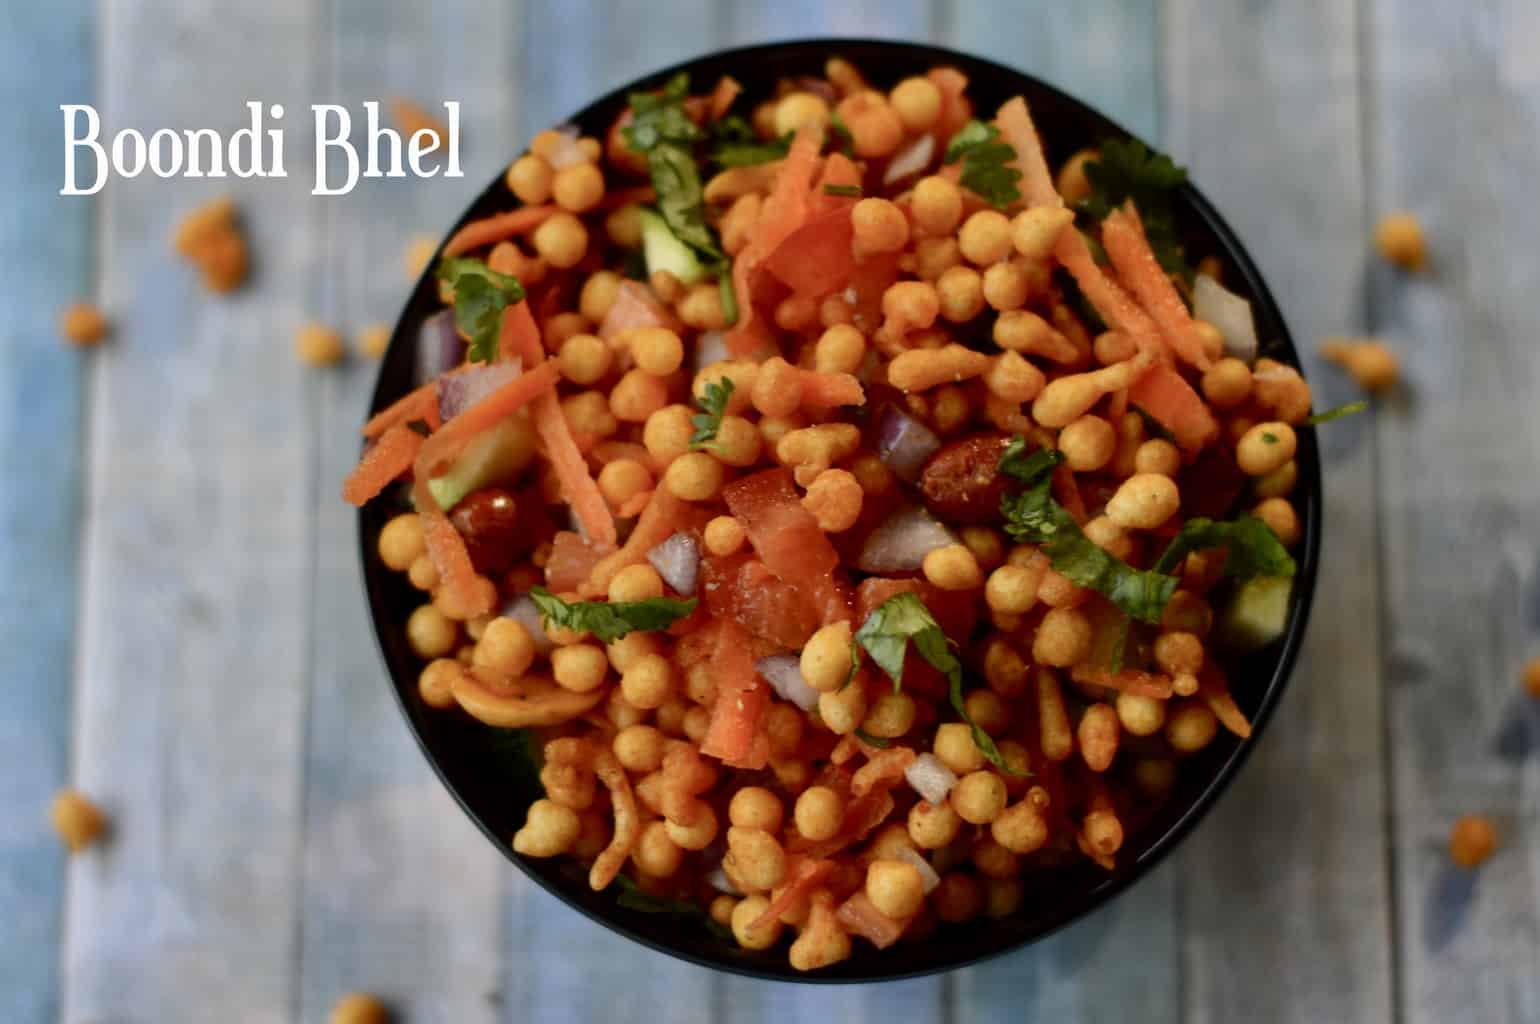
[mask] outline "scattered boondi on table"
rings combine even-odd
[[[1311,391],[1296,369],[1262,355],[1248,300],[1224,288],[1213,260],[1195,275],[1174,218],[1183,171],[1136,142],[1108,141],[1051,172],[1023,100],[976,112],[962,73],[946,67],[878,89],[838,58],[823,78],[787,81],[770,97],[745,97],[730,77],[695,95],[683,75],[633,98],[601,141],[561,129],[542,132],[507,171],[508,211],[466,224],[445,244],[436,274],[447,309],[423,324],[420,386],[368,422],[366,453],[343,487],[347,501],[400,504],[377,538],[378,558],[423,593],[405,626],[425,705],[533,734],[544,792],[511,842],[522,856],[567,858],[629,908],[692,912],[751,951],[781,946],[795,969],[816,970],[852,956],[854,939],[881,949],[978,916],[1011,916],[1052,869],[1087,859],[1110,871],[1178,782],[1181,763],[1228,733],[1250,735],[1224,666],[1283,632],[1302,525],[1293,497]]]

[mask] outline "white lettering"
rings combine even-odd
[[[274,128],[268,129],[268,135],[273,147],[273,160],[268,172],[273,177],[283,178],[287,176],[283,164],[283,148],[284,136],[281,128]],[[284,117],[284,107],[280,104],[273,104],[270,108],[270,115],[276,122]]]
[[[180,136],[172,130],[163,128],[154,132],[149,138],[149,162],[154,175],[165,179],[180,173],[183,160],[183,145]],[[171,155],[168,165],[163,159],[163,149],[168,147]]]
[[[400,135],[390,128],[381,129],[379,122],[379,105],[377,101],[366,101],[363,105],[366,112],[366,119],[368,158],[367,166],[363,176],[369,178],[402,178],[406,176],[401,164],[402,146]],[[383,140],[390,148],[389,169],[382,174],[379,168],[380,147]]]
[[[356,151],[348,140],[351,124],[350,116],[344,107],[334,104],[315,104],[311,106],[314,113],[316,145],[315,152],[315,184],[310,194],[319,196],[340,195],[348,194],[356,186],[359,175],[359,159]],[[328,159],[327,150],[334,146],[339,147],[347,163],[346,183],[339,189],[328,188],[327,165]],[[336,114],[339,130],[334,138],[327,135],[327,114]]]
[[[91,105],[63,104],[59,108],[63,112],[66,139],[65,152],[65,181],[59,195],[94,195],[102,189],[108,177],[108,167],[107,154],[97,140],[100,129],[99,115]],[[76,176],[75,151],[77,147],[88,147],[94,155],[96,174],[94,182],[90,188],[83,190],[78,187]],[[84,113],[87,133],[83,138],[77,135],[75,129],[78,119],[75,115]]]
[[[408,162],[414,175],[420,178],[430,178],[437,175],[439,168],[435,165],[425,169],[420,165],[421,157],[431,154],[440,148],[440,141],[437,133],[430,129],[420,129],[411,136],[408,148]]]
[[[250,114],[250,125],[234,132],[228,144],[228,160],[230,172],[239,178],[248,178],[256,176],[265,176],[261,158],[262,145],[261,138],[262,104],[258,101],[247,101],[246,106]],[[243,163],[242,158],[242,145],[244,141],[250,149],[250,159]]]
[[[207,142],[206,152],[210,166],[206,176],[218,178],[225,177],[223,146],[217,131],[206,129],[184,130],[186,141],[187,177],[192,178],[204,177],[203,161],[205,150],[199,143]]]
[[[125,129],[114,136],[111,152],[113,166],[119,175],[132,178],[143,172],[147,158],[146,140],[140,132],[134,129]],[[124,151],[125,143],[132,147],[132,164],[125,160]]]
[[[463,174],[460,165],[459,149],[460,105],[459,101],[446,101],[445,105],[448,117],[447,167],[444,173],[445,178],[462,178]]]

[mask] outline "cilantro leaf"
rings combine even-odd
[[[1277,537],[1263,521],[1247,514],[1230,521],[1219,521],[1203,518],[1189,520],[1172,540],[1151,571],[1164,574],[1174,572],[1190,552],[1223,547],[1227,552],[1224,568],[1224,575],[1243,581],[1259,576],[1292,577],[1297,569],[1294,560]]]
[[[683,600],[660,598],[631,602],[586,601],[566,602],[541,586],[531,588],[530,596],[546,624],[591,634],[603,643],[610,643],[634,632],[653,632],[663,630],[694,611],[698,601],[693,598]]]
[[[1163,269],[1190,279],[1192,275],[1177,231],[1171,199],[1172,192],[1186,182],[1186,171],[1164,154],[1150,151],[1141,141],[1109,139],[1100,146],[1096,159],[1087,162],[1083,168],[1092,193],[1078,205],[1081,211],[1099,221],[1131,198],[1139,212],[1151,248]]]
[[[852,646],[853,669],[858,667],[862,647],[892,681],[895,693],[900,691],[905,658],[910,641],[925,661],[948,678],[949,684],[949,700],[955,711],[970,727],[975,744],[991,763],[1009,774],[1021,774],[1008,766],[992,740],[972,719],[967,712],[962,693],[962,665],[950,649],[950,641],[919,597],[910,591],[890,598],[871,612],[855,634]]]
[[[647,892],[626,875],[618,874],[613,884],[617,892],[616,897],[618,906],[640,912],[695,919],[705,924],[708,930],[720,938],[730,938],[732,933],[716,922],[697,904],[660,897]]]
[[[457,329],[470,339],[469,356],[470,361],[491,362],[496,357],[502,314],[507,307],[524,300],[525,292],[518,278],[493,271],[482,261],[472,258],[450,258],[441,261],[437,273],[438,278],[454,290],[454,315]]]
[[[825,184],[823,188],[825,194],[833,196],[859,198],[863,195],[863,189],[858,185]]]
[[[724,168],[758,165],[780,159],[787,154],[793,135],[789,133],[777,139],[766,142],[760,141],[745,121],[740,117],[733,115],[714,122],[712,126],[713,143],[709,155],[712,162]]]
[[[1307,425],[1317,425],[1355,414],[1366,410],[1369,404],[1367,400],[1357,400],[1310,416],[1303,421]]]
[[[686,114],[683,104],[689,93],[689,74],[681,72],[673,77],[657,92],[633,92],[628,98],[632,116],[632,122],[621,130],[628,147],[645,154],[663,142],[691,144],[702,136],[701,131]]]
[[[720,428],[728,403],[735,389],[735,384],[729,376],[708,383],[697,402],[704,412],[692,415],[691,422],[695,429],[689,441],[689,448],[694,451],[710,447]]]
[[[734,325],[737,321],[739,313],[735,290],[730,271],[724,267],[718,280],[720,300],[725,321],[728,326]]]
[[[853,732],[857,738],[868,745],[881,749],[887,749],[892,743],[887,739],[873,736],[859,727]]]
[[[854,159],[853,137],[848,127],[837,112],[833,112],[830,116],[829,125],[830,135],[837,143],[837,150],[848,158]]]
[[[1072,516],[1050,494],[1053,470],[1063,461],[1062,453],[1042,449],[1025,456],[1026,440],[1017,437],[1001,457],[999,471],[1028,485],[1021,493],[1002,497],[1001,508],[1007,531],[1015,540],[1038,545],[1054,569],[1080,586],[1098,591],[1128,615],[1145,622],[1158,623],[1178,580],[1158,570],[1137,570],[1110,554],[1086,537]]]
[[[724,258],[713,231],[706,222],[703,188],[694,156],[688,148],[672,144],[654,146],[647,154],[650,176],[657,195],[658,210],[674,235],[709,260],[719,262]]]
[[[988,201],[992,206],[1003,209],[1022,198],[1016,184],[1022,176],[1022,172],[1009,164],[1017,158],[1015,150],[1007,143],[999,141],[999,128],[973,119],[959,131],[948,144],[944,158],[947,165],[962,160],[961,184]]]

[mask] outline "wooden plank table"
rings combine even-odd
[[[3,107],[0,360],[0,750],[0,1021],[319,1021],[341,991],[378,990],[410,1021],[1126,1020],[1540,1022],[1540,711],[1516,686],[1519,666],[1540,649],[1540,428],[1529,411],[1540,380],[1532,241],[1540,232],[1536,7],[1525,0],[1316,0],[1238,5],[1221,0],[1093,0],[1072,4],[922,0],[784,3],[334,0],[210,5],[189,0],[57,0],[0,14]],[[1174,153],[1241,232],[1279,296],[1298,339],[1372,331],[1392,340],[1407,379],[1400,395],[1325,435],[1328,521],[1325,562],[1305,656],[1277,719],[1236,785],[1178,855],[1106,909],[1030,950],[951,975],[884,986],[809,988],[728,978],[651,953],[598,929],[508,868],[445,795],[415,748],[381,679],[355,566],[351,513],[335,499],[374,374],[365,360],[323,374],[301,370],[288,351],[293,329],[310,317],[355,329],[392,318],[407,285],[398,256],[411,234],[437,232],[524,139],[598,93],[661,64],[724,45],[825,33],[932,40],[1020,66],[1072,90]],[[292,129],[311,103],[397,96],[463,101],[466,182],[366,181],[347,199],[309,199],[309,146],[290,146],[288,180],[253,183],[116,181],[94,200],[59,198],[59,103],[95,102],[109,127],[239,127],[247,98],[285,104]],[[251,286],[227,301],[207,297],[165,243],[176,217],[224,184],[236,184],[257,260]],[[66,864],[42,816],[51,792],[68,781],[97,797],[119,826],[105,847]],[[1431,230],[1433,273],[1408,280],[1373,261],[1366,241],[1376,216],[1413,208]],[[1503,833],[1500,854],[1477,875],[1450,870],[1442,848],[1451,820],[1465,812],[1491,813]],[[75,296],[95,296],[118,325],[112,343],[95,353],[68,352],[54,339],[55,312]],[[1321,405],[1349,398],[1351,387],[1310,357]]]

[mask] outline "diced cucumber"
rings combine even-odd
[[[444,474],[429,480],[429,490],[444,511],[449,511],[472,491],[511,479],[529,465],[534,453],[535,433],[526,416],[520,415],[506,420],[472,440]]]
[[[662,270],[670,271],[682,284],[695,284],[706,276],[706,272],[693,249],[675,236],[662,216],[654,211],[642,208],[639,213],[646,267],[649,274]]]
[[[1228,606],[1221,614],[1218,629],[1218,638],[1223,646],[1244,651],[1261,647],[1282,635],[1287,623],[1288,609],[1293,580],[1288,577],[1265,576],[1252,579],[1240,586]]]

